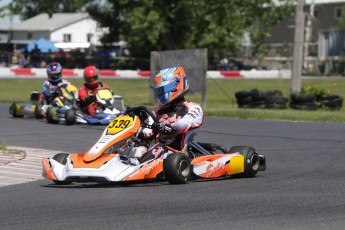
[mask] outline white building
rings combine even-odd
[[[42,37],[47,39],[54,43],[56,47],[65,49],[82,48],[88,48],[91,44],[96,45],[100,45],[100,38],[104,31],[104,29],[99,28],[96,21],[92,19],[87,13],[57,13],[51,15],[44,13],[33,17],[19,23],[10,28],[8,32],[12,34],[13,43],[17,43],[28,44]]]
[[[345,0],[305,0],[304,8],[305,20],[305,33],[304,40],[305,48],[304,52],[305,68],[311,72],[324,72],[327,74],[327,70],[322,70],[332,68],[325,65],[335,65],[335,63],[328,64],[331,62],[340,60],[340,57],[345,55],[345,30],[340,28],[340,19],[344,13],[345,5]],[[292,63],[292,57],[294,41],[295,23],[295,16],[287,18],[273,27],[271,36],[266,39],[266,44],[269,48],[269,53],[265,58],[272,68],[281,68],[281,64],[285,68],[290,68]],[[274,0],[278,3],[282,3],[287,0]]]

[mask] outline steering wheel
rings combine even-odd
[[[159,122],[157,117],[153,114],[151,110],[144,106],[139,106],[137,107],[133,107],[127,108],[126,112],[125,113],[129,114],[133,114],[139,117],[140,121],[144,124],[144,127],[151,128],[152,125],[149,124],[144,121],[147,120],[148,117],[150,117],[153,119],[154,123],[158,123]],[[153,136],[154,138],[157,134],[157,131],[153,130]]]

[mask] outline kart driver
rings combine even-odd
[[[45,80],[42,86],[42,92],[45,100],[47,104],[51,104],[54,99],[55,99],[57,95],[57,91],[59,88],[59,84],[63,83],[66,84],[70,84],[67,80],[63,80],[62,77],[62,66],[57,62],[52,62],[47,65],[46,69],[47,69],[48,80]]]
[[[82,110],[87,114],[91,116],[94,116],[96,112],[97,107],[95,94],[97,93],[97,89],[100,88],[106,88],[110,90],[109,86],[103,83],[98,80],[99,76],[98,69],[94,66],[87,66],[84,70],[84,77],[85,83],[80,87],[78,92],[79,98],[79,104]]]
[[[201,126],[203,122],[203,111],[200,105],[195,103],[186,101],[184,96],[188,93],[189,87],[186,74],[183,67],[174,67],[161,70],[155,77],[155,89],[157,98],[160,105],[154,109],[154,113],[157,117],[160,123],[153,124],[151,129],[144,129],[144,135],[147,137],[152,135],[152,129],[158,132],[156,144],[142,156],[135,155],[136,158],[130,155],[129,163],[136,164],[152,159],[161,157],[164,154],[168,155],[170,153],[182,150],[186,141],[193,130]]]

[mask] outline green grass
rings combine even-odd
[[[1,141],[0,142],[0,151],[6,152],[8,153],[22,155],[24,159],[25,155],[26,157],[26,152],[22,150],[16,149],[9,149],[7,144]]]
[[[290,109],[284,110],[252,109],[238,109],[234,95],[237,91],[255,88],[262,90],[267,90],[278,89],[282,91],[284,96],[288,98],[290,87],[290,81],[286,79],[224,79],[214,80],[210,79],[207,84],[207,90],[206,105],[204,108],[206,116],[231,117],[245,119],[280,120],[304,121],[319,122],[345,122],[345,107],[337,111],[332,111],[325,109],[319,109],[315,111],[299,111]],[[149,80],[107,79],[101,80],[110,86],[116,94],[124,95],[125,104],[133,106],[142,105],[146,105],[151,108],[155,107],[154,100],[150,99],[149,84]],[[0,79],[0,103],[11,103],[15,101],[28,101],[30,92],[35,89],[40,90],[43,80],[39,79],[30,80],[26,79]],[[341,78],[322,78],[318,79],[302,80],[303,86],[315,86],[330,90],[332,94],[338,94],[345,98],[345,79]],[[187,100],[201,103],[201,96],[188,94]],[[71,79],[70,82],[78,87],[84,82],[80,80]]]

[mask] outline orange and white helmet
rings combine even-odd
[[[98,69],[94,66],[86,66],[84,70],[84,78],[86,85],[92,89],[97,87],[99,82],[98,81]]]
[[[183,67],[180,66],[178,67],[167,68],[162,70],[156,75],[155,80],[155,87],[156,95],[158,100],[161,105],[166,105],[185,95],[188,92],[189,88],[187,77],[185,71]]]

